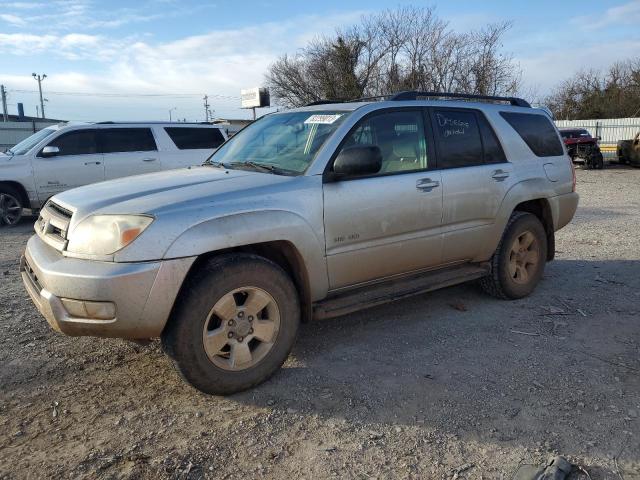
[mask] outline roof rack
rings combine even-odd
[[[450,98],[474,100],[488,100],[498,102],[507,102],[512,105],[522,107],[531,108],[531,105],[526,100],[516,97],[507,97],[471,94],[440,92],[403,91],[389,96],[388,101],[404,101],[417,100],[422,98]]]
[[[341,100],[317,100],[319,101],[314,101],[309,103],[305,105],[305,107],[310,106],[321,105],[339,103],[343,103],[343,101]]]
[[[186,122],[168,121],[170,122],[162,121],[102,121],[100,122],[95,122],[92,124],[99,125],[105,125],[109,124],[118,125],[123,125],[135,124],[133,125],[142,124],[169,124],[192,125],[210,125],[210,122]]]

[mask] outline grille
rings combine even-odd
[[[70,220],[72,216],[72,212],[66,209],[51,201],[50,200],[47,204],[47,205],[50,209],[54,211],[63,217],[65,217]]]
[[[38,220],[34,226],[37,234],[43,241],[59,251],[63,251],[66,247],[67,243],[66,237],[70,221],[72,216],[72,212],[49,200],[41,211]]]

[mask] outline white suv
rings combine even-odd
[[[48,127],[34,134],[0,155],[0,223],[11,225],[18,223],[24,208],[39,209],[49,197],[68,189],[115,178],[201,164],[228,138],[225,131],[217,126],[206,124],[172,123],[122,123],[106,122],[102,123],[75,125],[59,125]]]

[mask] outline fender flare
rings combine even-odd
[[[323,298],[328,290],[328,277],[324,253],[325,249],[324,244],[303,217],[296,213],[284,210],[262,210],[233,214],[214,218],[194,225],[185,231],[174,240],[165,253],[164,258],[171,258],[196,256],[232,248],[277,241],[288,241],[297,251],[305,264],[311,300]]]

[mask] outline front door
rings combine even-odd
[[[425,124],[429,121],[421,109],[403,109],[378,112],[364,118],[348,135],[340,148],[344,148],[358,144],[378,146],[383,154],[382,167],[378,173],[364,178],[346,178],[324,184],[324,203],[326,250],[330,289],[336,289],[438,265],[441,260],[442,240],[440,232],[442,209],[442,195],[440,172],[430,170],[432,148],[426,134]]]
[[[162,170],[162,163],[154,136],[150,128],[146,127],[111,127],[99,129],[99,140],[105,163],[105,179],[110,179],[158,171]]]
[[[43,157],[40,149],[33,159],[34,176],[38,197],[43,204],[51,196],[65,190],[104,180],[104,168],[103,157],[98,150],[96,138],[96,131],[92,129],[82,129],[60,134],[46,145],[58,147],[59,151],[55,156]]]

